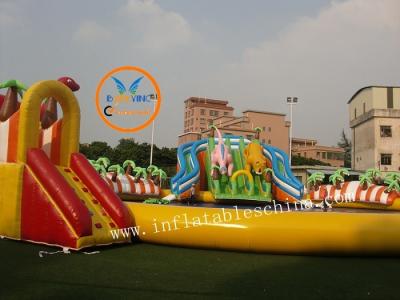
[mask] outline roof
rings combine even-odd
[[[299,152],[311,150],[329,151],[334,152],[345,152],[345,150],[343,148],[334,146],[330,146],[318,145],[319,144],[312,146],[294,146],[293,149],[294,152]]]
[[[315,139],[304,138],[292,137],[292,142],[295,141],[310,142],[316,142],[317,144],[317,140]]]
[[[257,110],[248,109],[242,112],[243,114],[247,112],[251,112],[264,114],[277,115],[282,116],[286,116],[286,114],[273,112],[267,111],[265,111]]]
[[[350,104],[354,98],[364,90],[371,88],[400,88],[400,86],[385,86],[373,85],[371,86],[367,86],[360,89],[353,95],[347,103],[348,104]]]
[[[190,97],[183,102],[185,102],[194,101],[200,103],[216,104],[219,105],[227,105],[229,102],[226,100],[220,100],[208,98],[202,97]]]

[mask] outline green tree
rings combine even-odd
[[[136,166],[135,162],[132,160],[125,160],[123,163],[123,167],[126,171],[125,174],[127,175],[131,175],[132,173],[132,171]]]
[[[135,167],[133,170],[134,174],[135,172],[135,176],[134,176],[136,181],[137,181],[141,178],[146,179],[147,177],[147,172],[146,168],[140,167]]]
[[[344,178],[341,172],[336,171],[336,172],[329,177],[329,181],[333,184],[331,185],[335,185],[336,189],[340,189],[341,187],[341,183],[344,182]]]
[[[382,174],[381,173],[378,169],[374,168],[371,168],[366,171],[372,178],[374,183],[377,184],[382,184],[382,177],[381,179]]]
[[[291,162],[293,166],[305,165],[312,166],[316,165],[325,166],[330,166],[330,164],[328,163],[322,162],[322,161],[310,158],[294,155],[292,158]]]
[[[344,166],[349,168],[351,167],[352,149],[352,144],[350,140],[347,137],[343,128],[341,135],[340,140],[337,144],[337,145],[345,150],[344,159]]]
[[[155,169],[152,173],[152,176],[156,176],[155,177],[154,183],[157,185],[162,185],[162,180],[164,180],[168,177],[167,176],[166,172],[161,169],[157,168],[159,169]]]
[[[307,180],[307,184],[310,184],[312,188],[316,191],[318,191],[320,186],[322,183],[325,177],[325,175],[321,172],[314,172],[309,176]]]
[[[110,160],[106,157],[100,157],[96,160],[96,164],[98,164],[102,166],[107,169],[110,164]]]
[[[0,83],[0,89],[7,88],[7,91],[3,103],[0,108],[0,122],[3,122],[9,119],[19,108],[18,93],[22,99],[23,92],[27,89],[25,85],[18,80],[11,79],[13,80],[8,80]]]
[[[120,164],[114,164],[116,165],[111,165],[108,169],[109,172],[113,172],[112,178],[112,182],[113,181],[115,182],[118,176],[124,174],[125,172],[124,168],[119,165]]]
[[[372,173],[367,171],[367,172],[359,176],[360,185],[361,185],[363,190],[364,190],[368,189],[369,185],[371,185],[373,182],[373,178]]]

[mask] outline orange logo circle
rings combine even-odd
[[[97,112],[103,121],[112,129],[122,132],[136,132],[145,128],[153,122],[159,113],[162,99],[159,86],[156,81],[149,72],[136,66],[122,66],[112,70],[103,76],[98,85],[96,91],[96,95],[95,99]],[[133,81],[130,86],[125,86],[124,81],[116,77],[116,74],[123,72],[134,72],[143,75]],[[131,118],[134,116],[139,116],[136,121],[140,122],[133,127],[129,127],[122,126],[111,121],[113,117],[121,119]],[[149,94],[137,94],[143,79],[147,79],[150,85],[155,93]],[[103,88],[108,80],[111,79],[110,84],[112,83],[115,87],[116,94],[112,93],[110,94],[102,95]],[[153,101],[153,109],[152,114],[149,109],[145,110],[136,109],[139,106],[146,106]],[[129,106],[135,106],[135,109],[122,109],[116,107]],[[139,119],[144,118],[144,121]],[[129,121],[134,119],[127,119]]]

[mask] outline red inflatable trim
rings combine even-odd
[[[27,154],[27,164],[49,194],[59,208],[63,213],[65,217],[71,225],[76,233],[79,237],[92,235],[92,221],[88,209],[82,202],[73,189],[59,172],[42,149],[30,149]]]
[[[100,203],[106,211],[118,226],[120,228],[124,228],[132,226],[132,218],[126,206],[116,194],[112,191],[108,185],[99,175],[87,160],[85,156],[79,153],[73,153],[71,156],[71,168],[89,190]]]
[[[54,245],[58,245],[71,248],[77,248],[77,239],[67,225],[62,217],[49,200],[46,194],[27,169],[25,168],[23,178],[23,187],[21,205],[21,239],[26,240]]]

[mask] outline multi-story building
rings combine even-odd
[[[315,159],[329,164],[334,167],[344,167],[344,155],[345,149],[338,147],[318,145],[317,140],[313,139],[292,138],[292,155],[302,157]]]
[[[365,170],[369,168],[377,168],[385,172],[396,171],[400,171],[400,87],[374,86],[369,86],[361,89],[354,94],[348,102],[350,123],[352,138],[352,168],[356,170]]]
[[[184,133],[179,136],[179,144],[200,139],[209,136],[209,125],[215,124],[223,134],[238,135],[246,137],[250,139],[254,137],[256,127],[260,127],[262,130],[260,137],[261,142],[274,145],[287,152],[289,151],[289,129],[290,123],[285,120],[286,115],[284,114],[264,111],[252,110],[243,111],[242,116],[233,116],[234,109],[228,105],[227,101],[191,97],[185,101],[185,116]]]
[[[229,117],[233,115],[233,107],[228,106],[228,101],[217,100],[205,98],[191,97],[185,100],[184,123],[184,133],[198,133],[208,128],[209,124],[212,124],[213,119],[223,116]]]

